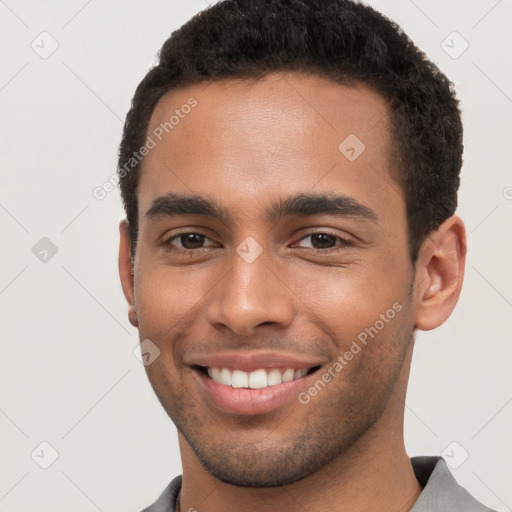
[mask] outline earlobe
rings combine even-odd
[[[443,324],[451,314],[458,300],[462,285],[465,265],[466,247],[466,241],[465,228],[462,220],[457,216],[453,216],[448,219],[423,242],[418,258],[415,282],[416,298],[416,310],[415,327],[421,330],[431,330]]]
[[[134,285],[133,264],[130,251],[130,242],[128,224],[127,219],[122,219],[119,224],[120,238],[118,265],[121,283],[124,295],[128,304],[128,317],[130,322],[133,326],[138,327],[138,323],[134,298]]]

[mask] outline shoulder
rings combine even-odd
[[[182,476],[180,475],[175,477],[164,490],[156,501],[151,505],[143,510],[142,512],[174,512],[176,499],[181,488],[182,482]]]

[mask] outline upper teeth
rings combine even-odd
[[[307,374],[308,368],[297,369],[289,368],[285,370],[274,369],[268,370],[262,369],[258,369],[251,372],[246,372],[238,369],[232,370],[225,368],[208,367],[208,374],[215,382],[235,388],[244,388],[259,389],[280,384],[284,382],[288,382],[299,378]]]

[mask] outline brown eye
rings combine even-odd
[[[324,232],[317,233],[312,233],[302,238],[298,245],[302,247],[310,248],[318,250],[327,250],[336,248],[337,245],[339,249],[340,248],[345,247],[352,245],[351,241],[345,238],[332,234]],[[303,243],[309,239],[309,244]]]
[[[194,249],[198,248],[202,246],[204,242],[205,236],[197,233],[187,233],[179,236],[179,239],[182,245],[185,249]]]
[[[328,234],[322,233],[310,235],[313,247],[319,249],[329,248],[336,245],[336,237]]]
[[[204,242],[210,239],[207,236],[203,234],[195,232],[184,232],[173,236],[167,240],[163,242],[163,246],[168,246],[172,249],[180,250],[189,250],[200,249],[206,247]]]

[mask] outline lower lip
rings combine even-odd
[[[200,371],[194,369],[194,373],[198,376],[201,386],[206,392],[208,397],[215,406],[223,411],[235,414],[254,415],[267,413],[294,399],[298,400],[298,396],[305,382],[308,375],[292,381],[260,389],[236,388],[218,383]]]

